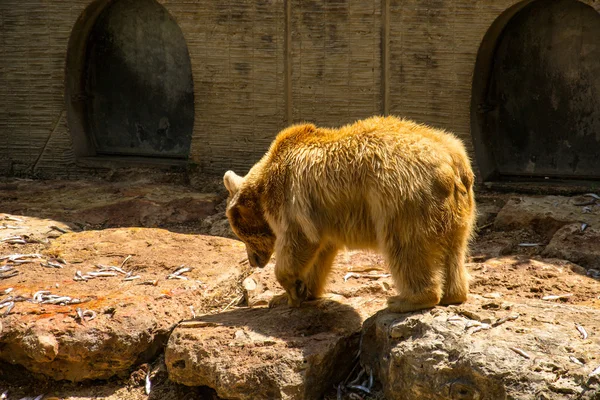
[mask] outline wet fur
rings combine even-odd
[[[264,267],[274,250],[276,254],[275,274],[287,294],[275,298],[272,303],[285,302],[296,306],[305,300],[321,296],[337,250],[343,247],[378,250],[384,254],[395,282],[398,295],[388,300],[390,310],[403,312],[432,307],[437,304],[452,304],[466,301],[468,292],[468,276],[464,262],[475,219],[474,177],[468,156],[461,141],[449,133],[395,117],[373,117],[336,129],[319,128],[311,124],[294,125],[280,132],[263,158],[242,178],[229,171],[224,175],[224,182],[230,193],[227,215],[233,230],[246,244],[251,264]]]

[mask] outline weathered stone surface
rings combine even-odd
[[[529,228],[544,236],[549,240],[557,230],[567,224],[578,222],[585,222],[593,227],[600,227],[600,204],[589,204],[584,206],[574,205],[579,204],[592,203],[593,198],[585,196],[566,197],[560,196],[523,196],[510,199],[498,214],[494,222],[494,228],[500,230],[509,230]]]
[[[345,377],[357,353],[360,328],[363,320],[385,306],[385,300],[392,281],[384,275],[381,257],[372,253],[346,252],[337,257],[329,282],[328,293],[323,300],[307,303],[296,309],[283,306],[269,309],[264,306],[272,296],[282,291],[274,277],[273,264],[257,270],[243,281],[247,302],[256,308],[242,308],[202,317],[183,323],[175,328],[167,344],[165,358],[171,380],[187,385],[206,385],[215,389],[220,397],[236,399],[320,399],[323,393]],[[348,272],[354,272],[355,276],[344,278]]]
[[[180,324],[172,333],[167,346],[165,356],[170,379],[176,382],[191,386],[207,385],[215,389],[220,397],[238,399],[319,399],[333,382],[341,380],[348,371],[356,354],[362,318],[352,308],[337,302],[325,301],[316,306],[308,306],[297,309],[279,308],[246,308],[203,317],[194,322]]]
[[[135,364],[146,361],[161,351],[173,326],[180,321],[192,315],[191,306],[196,313],[206,313],[238,296],[238,282],[243,278],[243,270],[237,263],[246,254],[242,242],[220,238],[177,234],[158,229],[130,228],[64,234],[53,242],[48,249],[41,251],[44,261],[53,257],[63,258],[68,263],[61,269],[42,267],[39,262],[14,266],[20,274],[3,280],[0,289],[13,288],[9,295],[31,299],[34,293],[41,290],[83,300],[81,304],[65,305],[42,304],[28,301],[17,302],[11,312],[3,318],[3,329],[0,333],[0,359],[59,380],[105,379],[115,375],[125,373]],[[77,281],[73,279],[78,270],[83,272],[97,271],[97,264],[120,266],[128,255],[132,255],[121,268],[141,277],[132,281],[123,281],[124,275]],[[167,275],[178,269],[182,264],[194,269],[184,274],[188,280],[165,279]],[[76,308],[96,312],[95,319],[82,321],[77,318]],[[26,245],[10,252],[35,252]],[[157,280],[156,285],[144,285],[139,282]],[[10,253],[4,244],[0,244],[2,254]]]
[[[577,398],[597,399],[600,392],[600,380],[589,375],[600,363],[600,311],[592,308],[571,306],[531,300],[527,304],[513,303],[494,311],[483,306],[488,300],[478,296],[471,296],[470,302],[458,307],[441,308],[409,314],[394,314],[381,312],[364,322],[361,361],[368,368],[372,368],[382,383],[386,399],[418,400],[465,399],[495,400],[502,399],[554,399]],[[492,323],[503,317],[517,315],[517,320],[510,320],[498,326],[477,332],[469,325],[483,322]],[[573,322],[584,327],[590,336],[583,340]]]
[[[213,214],[222,197],[212,193],[200,193],[189,187],[141,180],[134,182],[129,181],[117,182],[95,181],[57,181],[22,181],[6,183],[0,193],[0,199],[4,212],[41,218],[49,218],[59,221],[67,221],[72,228],[78,230],[83,227],[103,227],[142,226],[147,227],[198,224],[206,217]]]
[[[600,225],[596,227],[586,227],[583,231],[581,223],[567,225],[557,231],[552,238],[550,242],[546,247],[543,254],[547,256],[566,259],[585,267],[588,268],[600,269]]]

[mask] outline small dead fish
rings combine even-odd
[[[183,274],[184,273],[191,271],[192,269],[188,267],[184,267],[179,269],[170,275],[175,276],[179,276]]]
[[[530,359],[531,357],[530,355],[523,350],[519,348],[515,347],[509,347],[509,349],[522,356],[525,358]]]
[[[121,268],[133,257],[130,255],[128,255],[122,262],[120,266]]]
[[[357,273],[353,272],[348,272],[344,277],[344,282],[345,282],[352,277],[356,277],[357,278],[361,277],[361,275]]]
[[[96,318],[97,315],[96,312],[95,312],[91,310],[86,310],[82,312],[82,319],[83,319],[87,316],[89,316],[90,317],[86,320],[89,321],[90,321]]]
[[[592,376],[600,375],[600,366],[597,367],[597,368],[592,371],[589,375],[589,377],[594,377]]]
[[[6,400],[7,398],[8,391],[4,391],[0,396],[0,400]]]
[[[0,225],[0,229],[15,229],[28,228],[25,226],[20,226],[6,225],[2,225],[1,227]]]
[[[492,324],[491,326],[494,327],[498,326],[508,321],[515,320],[519,317],[519,314],[512,314],[514,315],[507,316],[499,319],[493,323]]]
[[[63,233],[67,233],[70,232],[66,230],[57,226],[53,225],[49,227],[51,230],[55,230],[59,232],[65,234]]]
[[[596,194],[592,193],[588,193],[583,195],[584,196],[591,197],[597,200],[600,200],[600,196]]]
[[[49,291],[37,291],[39,292],[35,292],[33,296],[33,301],[36,302],[40,302],[43,295],[46,295],[52,293]]]
[[[369,377],[368,389],[372,389],[374,383],[374,379],[373,372],[374,371],[370,370]]]
[[[73,279],[75,281],[87,281],[88,279],[92,279],[95,277],[85,274],[87,275],[82,275],[81,271],[79,270],[77,270]]]
[[[93,272],[88,272],[87,275],[94,277],[113,277],[117,276],[117,273],[115,272],[103,271],[96,271],[98,272],[91,271]]]
[[[2,295],[8,294],[12,292],[15,289],[11,287],[8,288],[2,291]]]
[[[171,274],[167,276],[166,279],[176,279],[185,280],[189,280],[189,278],[184,276],[179,275],[175,275]]]
[[[42,255],[37,253],[31,253],[29,254],[14,254],[0,257],[0,260],[4,260],[7,259],[11,261],[14,261],[18,259],[25,258],[42,258]]]
[[[491,329],[491,325],[485,323],[481,323],[481,325],[479,326],[477,326],[469,333],[474,334],[482,330],[487,330]]]
[[[40,265],[44,267],[51,268],[62,269],[63,267],[63,265],[56,263],[54,263],[49,261],[45,263],[40,263]]]
[[[19,272],[15,270],[16,271],[9,272],[5,274],[0,274],[0,279],[7,279],[15,276],[19,274]]]
[[[483,324],[479,321],[475,320],[470,320],[466,323],[465,328],[465,329],[469,329],[469,328],[477,326],[481,326]]]
[[[189,308],[191,312],[192,316],[192,318],[196,318],[196,314],[193,306],[191,305],[190,304]]]
[[[141,279],[141,276],[137,275],[133,276],[129,276],[124,278],[123,281],[130,281],[138,279]]]
[[[464,318],[460,316],[456,315],[454,315],[450,317],[445,321],[454,323],[463,322],[464,320]]]
[[[20,236],[11,236],[4,238],[0,239],[0,242],[4,242],[18,239],[24,239]]]
[[[580,230],[581,228],[581,232],[585,231],[585,230],[588,226],[588,224],[586,223],[582,223]]]
[[[12,301],[5,301],[1,303],[0,304],[0,309],[5,308],[3,307],[7,307],[15,303]]]
[[[586,274],[588,276],[592,277],[596,277],[600,276],[600,270],[594,269],[589,269]]]
[[[41,301],[41,304],[56,304],[65,303],[65,304],[69,303],[72,299],[71,297],[67,296],[61,296],[63,297],[52,298]]]
[[[145,379],[145,391],[147,395],[149,395],[151,390],[151,384],[150,377],[150,373],[148,372]]]
[[[576,328],[579,332],[580,333],[583,340],[587,339],[588,337],[588,335],[585,329],[581,326],[576,324]]]
[[[560,295],[549,295],[542,297],[542,300],[554,300],[568,298],[572,296],[572,294],[564,294]]]
[[[577,358],[573,356],[569,356],[570,361],[578,365],[582,366],[585,364],[583,363]]]
[[[100,264],[99,264],[95,266],[100,269],[98,272],[115,271],[120,273],[124,275],[128,275],[126,274],[128,273],[121,268],[116,266],[108,266]]]
[[[83,311],[82,309],[78,307],[76,310],[76,318],[80,320],[83,320]]]
[[[8,302],[0,304],[0,309],[6,307],[8,308],[4,311],[3,315],[8,315],[15,305],[14,301],[9,301],[11,302]]]
[[[382,278],[386,278],[391,276],[391,274],[366,274],[361,276],[368,278],[375,279]]]
[[[590,206],[586,206],[582,208],[582,213],[590,213],[592,212],[592,208]]]
[[[360,385],[348,385],[347,387],[351,389],[358,390],[362,391],[368,394],[371,394],[371,390],[364,386]]]
[[[518,246],[523,247],[533,247],[542,246],[542,244],[540,243],[519,243]]]
[[[142,282],[141,282],[137,285],[148,285],[157,286],[158,282],[158,280],[147,280]]]
[[[24,220],[20,218],[12,216],[5,216],[4,219],[5,220],[20,222],[23,222]]]

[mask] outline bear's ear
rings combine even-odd
[[[239,176],[230,170],[225,173],[223,180],[225,186],[229,192],[232,197],[239,189],[245,178]]]

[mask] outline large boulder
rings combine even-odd
[[[300,308],[277,307],[269,310],[265,305],[272,296],[282,291],[274,277],[273,264],[258,270],[244,280],[245,300],[254,307],[229,309],[217,314],[203,316],[180,324],[172,332],[165,351],[165,359],[170,379],[178,383],[193,386],[205,385],[215,389],[219,397],[231,399],[318,399],[346,376],[356,359],[362,322],[376,311],[385,307],[386,296],[392,293],[391,280],[379,255],[361,252],[346,252],[338,256],[329,280],[328,293],[324,299],[303,304]]]
[[[470,302],[458,307],[439,308],[408,314],[378,313],[364,323],[361,353],[361,362],[379,377],[387,400],[496,399],[600,399],[600,380],[591,373],[600,365],[600,310],[532,300],[527,303],[505,304],[496,311],[485,310],[486,298],[474,295]],[[585,328],[588,337],[584,339],[575,324]]]
[[[523,196],[511,198],[499,212],[494,221],[494,228],[498,230],[513,230],[526,228],[531,229],[544,236],[548,240],[563,226],[572,223],[586,223],[592,227],[600,227],[600,200],[596,205],[594,197],[584,196],[569,197],[559,196]]]
[[[59,380],[81,381],[87,379],[105,379],[127,372],[135,364],[149,360],[162,350],[172,328],[181,320],[192,317],[194,313],[206,313],[227,303],[239,294],[239,282],[243,279],[244,269],[237,263],[245,258],[245,249],[241,242],[220,238],[177,234],[159,229],[130,228],[64,234],[56,240],[33,263],[19,264],[14,267],[18,274],[2,281],[2,289],[10,287],[12,291],[0,298],[3,302],[11,296],[28,300],[15,302],[14,308],[4,317],[0,334],[0,359]],[[115,276],[99,277],[85,281],[75,280],[77,273],[97,272],[100,264],[120,267],[140,279],[124,280],[125,275],[112,271]],[[47,304],[31,301],[37,291],[79,299],[82,303]],[[183,265],[192,268],[182,279],[165,279]],[[49,261],[56,265],[60,263],[55,259],[63,259],[67,262],[61,269],[42,265]],[[78,307],[84,315],[82,319],[78,314]]]

